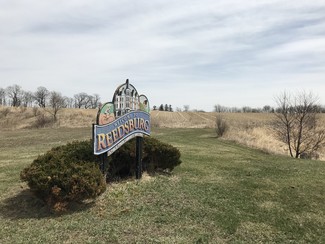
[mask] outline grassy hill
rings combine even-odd
[[[74,128],[87,127],[96,121],[97,109],[61,109],[58,113],[58,121],[54,125],[52,120],[51,109],[17,107],[0,107],[0,125],[2,130],[24,129],[28,129],[40,127],[59,127]],[[152,126],[160,128],[214,128],[217,113],[209,112],[173,112],[157,111],[151,111]],[[236,126],[240,123],[245,126],[260,125],[268,121],[272,118],[272,114],[254,113],[225,113],[223,115],[230,124]],[[45,123],[41,124],[41,118],[45,118]]]
[[[163,175],[152,177],[147,175],[140,181],[130,179],[109,185],[108,190],[95,202],[82,207],[77,205],[73,210],[60,216],[51,215],[43,204],[33,197],[25,184],[19,182],[19,172],[39,154],[44,152],[54,146],[63,144],[74,139],[88,139],[91,135],[90,127],[84,128],[64,128],[60,127],[35,130],[16,130],[0,131],[0,243],[291,243],[325,243],[325,237],[325,164],[321,161],[299,160],[274,155],[215,138],[213,129],[205,128],[154,128],[152,136],[178,147],[182,154],[182,165],[176,168],[172,175]]]
[[[273,136],[273,132],[269,129],[274,115],[266,113],[229,113],[219,114],[211,112],[210,113],[200,112],[175,112],[151,111],[152,128],[215,128],[215,122],[217,114],[223,116],[229,126],[229,130],[223,137],[230,141],[234,141],[247,146],[260,149],[273,154],[288,155],[288,151],[286,145],[278,141]],[[63,109],[58,112],[58,121],[53,124],[52,115],[48,110],[37,108],[13,108],[0,106],[0,130],[32,129],[45,127],[50,128],[78,128],[89,127],[95,122],[96,118],[97,110],[91,109]],[[325,114],[320,114],[320,120],[325,128]],[[325,161],[325,148],[320,153],[320,159]]]

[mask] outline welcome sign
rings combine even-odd
[[[129,83],[127,79],[126,82],[117,88],[114,94],[112,102],[105,103],[99,110],[97,116],[97,123],[93,127],[94,149],[94,154],[99,155],[105,153],[109,155],[114,152],[126,142],[135,137],[143,137],[143,135],[150,135],[151,130],[149,101],[145,95],[139,95],[134,86]]]

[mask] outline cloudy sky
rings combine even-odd
[[[296,92],[303,90],[314,92],[320,99],[320,103],[325,104],[325,0],[268,0],[199,0],[99,0],[95,1],[77,0],[28,0],[0,0],[0,88],[5,88],[10,85],[19,84],[25,90],[35,91],[39,85],[60,92],[67,97],[82,92],[100,94],[102,102],[111,100],[116,87],[125,82],[127,77],[138,91],[147,95],[152,105],[171,104],[174,108],[189,105],[191,109],[201,109],[212,111],[214,105],[262,107],[267,104],[274,105],[274,97],[285,90]]]

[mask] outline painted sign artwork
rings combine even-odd
[[[99,110],[97,116],[97,123],[94,127],[93,131],[94,143],[94,154],[99,155],[103,153],[111,154],[126,142],[135,137],[141,137],[144,135],[150,135],[151,128],[150,119],[150,108],[148,98],[144,95],[139,95],[134,86],[130,84],[127,79],[126,82],[117,88],[114,94],[112,102],[105,103]]]
[[[98,115],[97,116],[97,124],[100,125],[104,125],[114,121],[115,119],[115,113],[114,104],[110,102],[108,102],[103,105],[99,111]]]

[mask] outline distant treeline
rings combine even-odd
[[[5,88],[0,88],[0,105],[18,107],[33,107],[37,106],[43,108],[47,107],[56,109],[59,108],[72,108],[95,109],[99,107],[101,103],[99,94],[93,94],[91,95],[84,92],[77,93],[72,97],[63,96],[60,92],[54,91],[50,91],[46,88],[42,86],[38,87],[36,91],[24,91],[21,86],[16,84]],[[279,108],[275,108],[266,104],[263,108],[254,108],[246,106],[240,108],[236,107],[229,107],[218,104],[214,106],[214,111],[220,113],[273,113],[278,112]],[[166,111],[173,112],[174,110],[171,105],[165,104],[166,105],[161,104],[158,108],[155,104],[152,110]],[[183,109],[176,107],[177,112],[185,111],[186,112],[191,111],[189,105],[184,105]],[[316,105],[320,113],[325,113],[325,106]],[[194,112],[206,112],[203,110],[191,110]]]
[[[153,107],[153,111],[154,110],[164,111],[173,112],[173,110],[172,105],[164,104],[166,105],[161,104],[158,108],[155,104]]]
[[[6,88],[0,88],[0,105],[18,107],[31,107],[38,106],[43,108],[48,107],[59,106],[63,108],[84,108],[86,109],[93,108],[93,109],[98,107],[100,103],[100,96],[97,94],[90,95],[83,92],[76,94],[72,97],[63,96],[60,92],[54,91],[50,91],[46,88],[42,86],[38,87],[36,91],[27,91],[23,90],[21,86],[15,84]]]
[[[95,109],[101,105],[100,96],[96,94],[91,95],[84,92],[78,93],[71,97],[63,96],[60,92],[54,91],[50,91],[46,88],[42,86],[38,87],[36,91],[27,91],[23,90],[21,86],[16,84],[5,88],[0,88],[0,105],[6,106],[19,107],[30,107],[53,108],[72,108]],[[158,107],[153,105],[153,110],[156,110],[173,112],[172,105],[165,104],[165,105],[162,104]]]
[[[233,107],[228,107],[217,104],[217,105],[214,106],[214,111],[220,113],[271,113],[280,112],[281,110],[281,108],[275,108],[271,106],[267,105],[266,105],[261,108],[254,108],[247,106],[241,107],[243,108]],[[325,113],[325,106],[317,105],[314,106],[318,108],[316,110],[320,112],[318,113]]]

